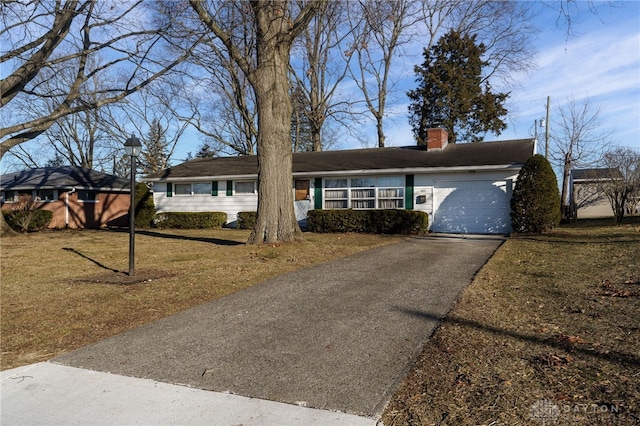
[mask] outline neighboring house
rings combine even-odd
[[[576,218],[588,218],[613,217],[613,211],[610,203],[607,197],[602,191],[602,185],[614,178],[623,178],[618,169],[598,168],[591,169],[575,169],[571,171],[570,178],[570,196],[572,208]]]
[[[533,139],[447,145],[447,132],[441,129],[430,129],[427,146],[398,147],[299,153],[293,153],[293,177],[292,188],[297,219],[303,224],[310,209],[409,209],[428,212],[430,220],[430,229],[435,232],[502,234],[511,232],[510,200],[514,183],[524,162],[534,154],[535,144]],[[192,160],[149,176],[145,180],[153,183],[153,195],[157,212],[223,211],[227,213],[229,223],[233,225],[239,211],[257,211],[257,156],[242,156]]]
[[[100,228],[108,226],[127,226],[130,201],[130,185],[128,180],[77,166],[36,168],[0,176],[0,188],[2,195],[2,210],[10,210],[15,208],[20,195],[31,195],[37,202],[37,208],[53,211],[53,218],[49,228]]]

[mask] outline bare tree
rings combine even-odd
[[[141,1],[129,2],[102,2],[95,0],[36,0],[29,2],[2,2],[2,24],[0,31],[0,62],[4,71],[0,86],[0,104],[3,120],[0,130],[0,160],[9,149],[27,141],[35,139],[64,117],[98,108],[121,100],[165,75],[190,55],[190,48],[175,54],[167,48],[162,21],[154,19]],[[46,86],[36,84],[39,74],[66,68],[73,74],[73,78],[66,87],[60,87],[52,93]],[[29,117],[21,113],[21,106],[46,102],[54,102],[54,107],[40,117]],[[97,100],[85,96],[93,90],[87,83],[97,75],[112,75],[109,87],[96,90]],[[103,52],[107,62],[91,61],[92,56]],[[4,220],[0,218],[1,229],[5,231]]]
[[[53,157],[59,162],[68,165],[74,165],[87,168],[102,167],[113,158],[113,150],[108,138],[106,120],[103,109],[94,108],[61,117],[44,132],[42,137],[20,145],[8,151],[8,155],[14,157],[26,167],[41,167]],[[74,70],[62,62],[41,71],[32,82],[42,93],[64,93],[65,89],[74,83]],[[20,110],[29,118],[34,120],[50,114],[57,108],[59,99],[55,97],[45,97],[36,102],[30,102],[20,105]],[[104,75],[95,74],[86,80],[84,93],[78,97],[78,103],[97,103],[105,96],[98,94],[109,86],[100,80]],[[89,68],[96,69],[100,62],[99,55],[95,54],[89,57],[87,61]],[[60,53],[51,59],[59,58]]]
[[[614,219],[617,224],[622,223],[625,213],[634,213],[640,201],[640,153],[630,148],[619,147],[607,151],[603,156],[602,163],[605,167],[596,181],[596,186],[608,199],[614,214]]]
[[[608,141],[609,133],[603,130],[600,118],[599,107],[593,107],[587,97],[581,103],[573,99],[569,100],[566,105],[557,109],[558,118],[554,122],[550,136],[550,158],[562,171],[561,207],[564,220],[569,220],[571,215],[570,190],[569,192],[571,170],[578,168],[587,168],[597,164],[600,160],[605,147]]]
[[[357,68],[352,69],[352,74],[362,93],[368,111],[373,117],[376,124],[378,146],[383,147],[386,139],[383,123],[389,98],[394,96],[396,81],[399,76],[393,72],[395,62],[408,54],[404,48],[419,36],[427,50],[445,32],[456,29],[461,35],[476,36],[479,43],[483,43],[487,50],[484,59],[490,64],[484,71],[483,80],[496,79],[505,87],[512,85],[511,74],[530,69],[532,52],[530,41],[534,29],[530,24],[532,9],[528,2],[498,2],[490,0],[461,1],[457,0],[385,0],[376,2],[360,1],[360,11],[353,20],[355,29],[352,50],[358,57]]]
[[[378,147],[384,147],[386,138],[384,131],[383,122],[386,112],[387,98],[395,83],[391,75],[392,64],[402,46],[410,42],[416,33],[416,23],[424,17],[420,13],[419,2],[412,0],[383,0],[379,1],[360,1],[357,9],[351,19],[354,30],[353,42],[348,54],[357,56],[357,69],[351,68],[351,76],[362,92],[367,109],[375,121]]]
[[[63,117],[119,101],[153,82],[181,63],[190,54],[189,49],[172,56],[164,43],[162,22],[139,18],[149,12],[140,1],[134,2],[105,3],[94,0],[63,0],[54,1],[42,0],[27,3],[15,2],[3,5],[4,30],[0,30],[0,38],[8,50],[2,50],[0,61],[10,72],[0,83],[0,105],[3,109],[3,117],[10,117],[0,130],[0,158],[9,149],[25,141],[36,138]],[[68,85],[51,92],[47,87],[35,84],[36,77],[47,70],[55,70],[65,67],[74,75]],[[40,117],[23,119],[23,115],[16,113],[18,106],[45,101],[54,101],[55,107],[48,113]],[[107,88],[94,88],[87,84],[95,75],[111,75],[110,84]],[[103,63],[89,59],[100,52],[108,52],[108,59]],[[98,99],[89,99],[86,95],[92,92],[98,95]],[[14,107],[5,113],[4,108]],[[146,28],[142,22],[149,22]]]
[[[190,0],[190,4],[206,27],[222,44],[234,62],[240,67],[255,91],[258,120],[257,154],[258,158],[258,197],[257,220],[248,242],[256,244],[291,241],[298,237],[299,231],[293,208],[292,179],[291,122],[292,111],[289,87],[290,54],[293,41],[304,29],[315,14],[320,3],[314,1],[301,4],[299,9],[291,1],[281,0],[264,1],[260,0],[249,3],[224,3]],[[238,43],[233,30],[239,26],[253,29],[251,50],[244,49],[247,43]],[[234,8],[244,20],[238,22],[230,19],[229,8]]]
[[[345,55],[340,48],[351,30],[345,22],[346,14],[349,3],[336,1],[332,2],[319,2],[318,11],[304,30],[293,47],[296,60],[291,69],[292,78],[296,96],[296,114],[304,115],[304,122],[308,127],[311,139],[310,144],[313,151],[320,151],[327,147],[322,133],[328,118],[338,119],[349,111],[350,100],[342,98],[338,90],[348,74],[350,55]]]

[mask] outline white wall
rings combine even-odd
[[[157,213],[176,212],[225,212],[227,215],[227,223],[235,222],[237,218],[237,212],[244,211],[256,211],[257,207],[257,195],[240,195],[226,196],[226,181],[221,181],[219,184],[218,196],[204,195],[176,195],[175,191],[171,197],[167,197],[167,185],[163,182],[154,182],[153,187],[153,194],[155,206]]]

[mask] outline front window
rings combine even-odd
[[[404,207],[404,179],[400,176],[394,176],[392,177],[363,177],[347,179],[326,179],[324,182],[324,209],[396,209]]]
[[[235,194],[240,195],[255,194],[255,182],[253,181],[248,181],[246,182],[235,182]]]
[[[211,183],[207,183],[193,183],[192,186],[192,193],[195,195],[211,195],[212,187]]]
[[[51,189],[46,189],[48,190],[37,190],[36,193],[36,201],[43,202],[48,202],[57,200],[56,193],[56,191]]]
[[[79,190],[78,193],[78,199],[79,201],[88,202],[97,202],[97,194],[95,191]]]

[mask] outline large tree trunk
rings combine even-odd
[[[256,94],[259,130],[257,139],[258,171],[258,211],[256,225],[247,243],[254,244],[294,241],[299,235],[300,230],[295,217],[293,198],[292,152],[290,136],[292,109],[289,93],[289,81],[288,74],[291,43],[282,40],[280,32],[284,23],[276,8],[264,7],[256,7],[256,20],[258,36],[257,49],[257,66],[253,81]]]

